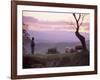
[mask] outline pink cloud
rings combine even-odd
[[[28,27],[28,29],[37,29],[35,28],[40,29],[49,29],[53,28],[58,29],[62,29],[73,30],[71,31],[75,30],[75,28],[73,24],[76,24],[74,21],[72,25],[72,22],[68,21],[70,22],[66,21],[41,21],[33,17],[27,16],[23,16],[23,22],[25,25],[29,25],[25,27]],[[81,27],[82,25],[82,27],[86,27],[85,30],[89,30],[89,22],[84,22],[86,23],[82,23]],[[31,27],[30,28],[30,26],[31,26]]]

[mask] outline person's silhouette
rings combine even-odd
[[[34,45],[35,47],[34,37],[32,37],[31,44],[31,53],[34,54]]]

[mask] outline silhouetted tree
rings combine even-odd
[[[79,23],[80,19],[84,20],[82,19],[84,19],[84,15],[83,17],[82,14],[77,14],[77,16],[74,12],[73,15],[75,19],[76,23],[76,28],[75,26],[76,29],[75,34],[80,41],[82,45],[83,49],[83,50],[87,50],[86,45],[85,37],[80,34],[79,29],[82,23],[83,22]]]

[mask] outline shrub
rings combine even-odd
[[[52,49],[48,49],[47,54],[55,54],[59,53],[56,48],[50,48]]]

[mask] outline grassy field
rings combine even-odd
[[[70,66],[84,66],[89,65],[89,54],[90,53],[86,52],[81,51],[83,52],[73,53],[64,53],[60,54],[62,53],[50,54],[37,54],[31,55],[33,54],[27,54],[23,55],[23,68],[39,68],[54,67],[62,67],[67,66],[65,67]]]

